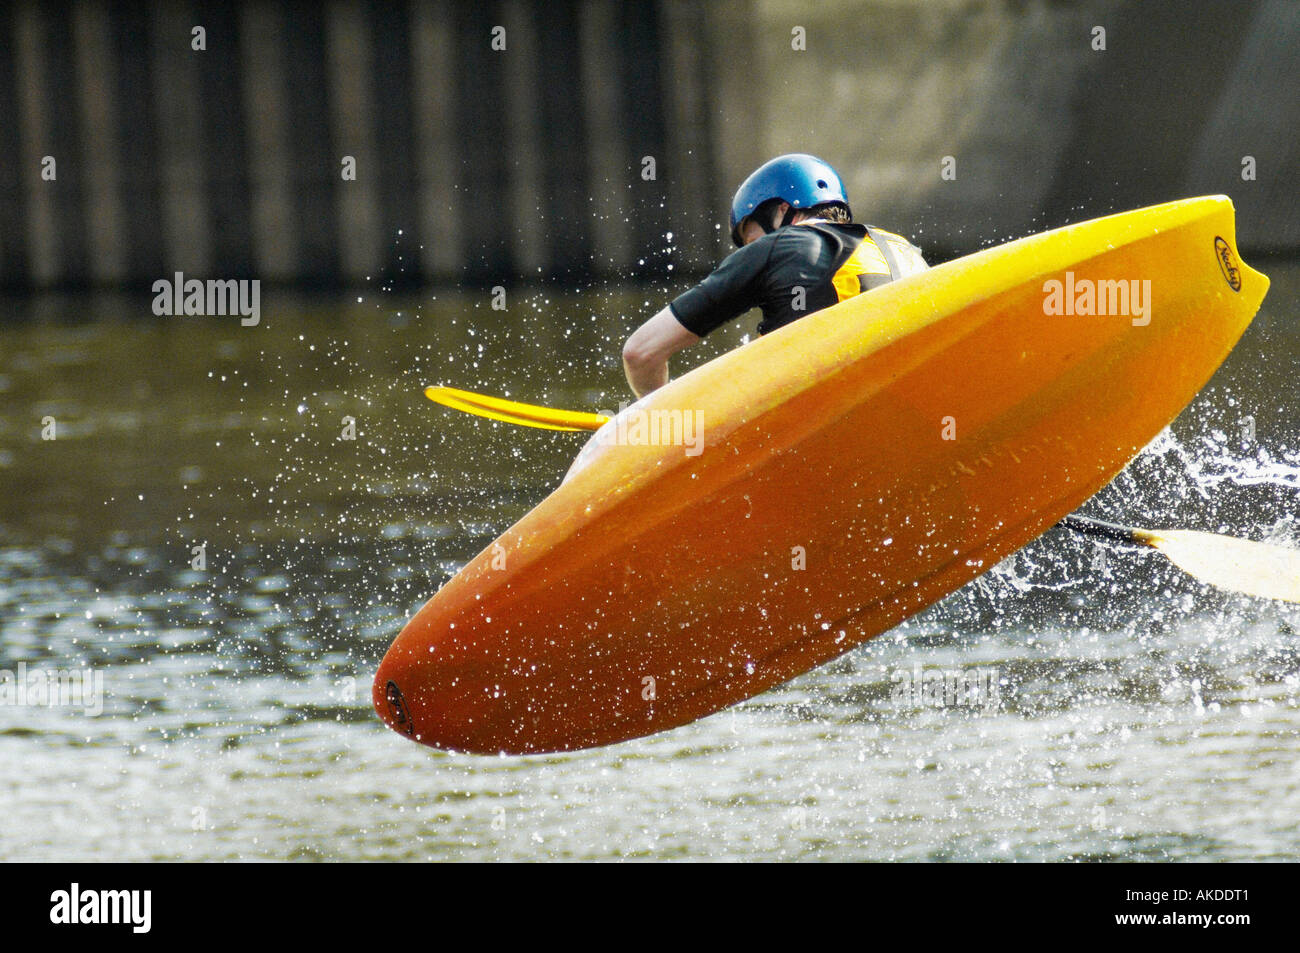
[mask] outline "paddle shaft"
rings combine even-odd
[[[1140,545],[1147,544],[1136,528],[1108,522],[1074,514],[1066,517],[1060,521],[1060,525],[1085,535],[1126,543]]]

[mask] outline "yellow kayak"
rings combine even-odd
[[[1044,532],[1110,481],[1201,389],[1250,323],[1269,285],[1266,277],[1244,265],[1236,254],[1233,206],[1225,196],[1180,201],[1061,228],[961,258],[810,315],[690,372],[623,411],[598,431],[567,481],[451,579],[406,625],[379,667],[373,691],[376,710],[396,730],[426,745],[473,752],[542,753],[613,743],[679,726],[770,688],[841,654],[949,594]]]

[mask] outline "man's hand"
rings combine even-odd
[[[677,352],[698,342],[701,338],[684,327],[668,308],[664,308],[634,332],[624,346],[622,354],[626,377],[633,392],[638,398],[668,383],[668,358]]]

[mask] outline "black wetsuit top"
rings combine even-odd
[[[843,299],[847,293],[861,293],[891,280],[891,267],[877,246],[884,240],[896,267],[908,272],[927,268],[918,249],[896,234],[873,229],[874,241],[868,239],[868,228],[860,224],[842,224],[817,221],[778,229],[733,252],[703,282],[674,299],[668,307],[685,328],[701,337],[756,306],[763,310],[758,332],[764,334]],[[838,273],[843,268],[854,275],[847,285]],[[866,240],[867,246],[855,255]]]

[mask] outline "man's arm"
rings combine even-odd
[[[685,328],[668,308],[664,308],[635,331],[624,345],[622,354],[625,373],[630,386],[638,398],[666,384],[668,380],[668,359],[674,354],[700,341],[701,337]]]

